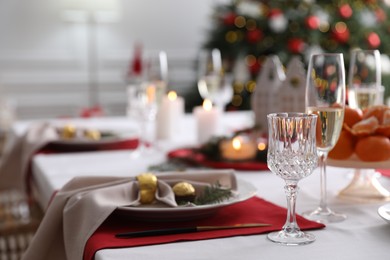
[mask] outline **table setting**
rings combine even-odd
[[[133,212],[125,214],[107,214],[90,234],[83,235],[86,245],[79,249],[79,255],[85,259],[115,259],[116,252],[122,252],[116,259],[128,254],[134,256],[146,254],[138,250],[153,245],[163,249],[172,245],[178,246],[177,241],[192,241],[197,243],[205,240],[212,244],[218,243],[218,239],[244,240],[248,247],[253,242],[245,238],[254,236],[257,246],[271,243],[258,236],[282,229],[287,213],[282,193],[272,191],[277,187],[281,187],[276,177],[270,175],[268,170],[228,170],[234,173],[239,189],[242,182],[245,187],[244,191],[249,190],[242,201],[224,206],[208,206],[218,210],[209,216],[207,211],[206,217],[179,221],[168,221],[172,214],[175,219],[175,214],[168,213],[164,214],[166,209],[147,209],[142,211],[140,216],[132,216]],[[45,205],[47,217],[56,198],[67,185],[69,181],[82,178],[78,176],[89,176],[80,186],[81,190],[92,180],[99,176],[104,179],[105,184],[118,177],[110,177],[106,179],[108,174],[121,177],[117,179],[129,181],[141,173],[147,171],[150,164],[163,163],[168,159],[167,155],[170,151],[183,148],[183,142],[178,141],[174,146],[166,146],[162,152],[141,160],[135,160],[131,155],[131,150],[107,151],[79,153],[37,154],[32,161],[33,165],[34,183],[47,183],[37,189],[47,192]],[[323,224],[307,220],[299,215],[304,209],[308,209],[316,204],[318,184],[314,173],[302,181],[300,196],[298,200],[297,219],[300,228],[305,231],[314,229],[317,240],[314,245],[323,239],[327,242],[327,235],[318,232],[326,232],[330,235],[331,230],[345,229],[341,226],[332,226],[327,224],[325,230]],[[237,218],[231,220],[229,216],[237,216],[239,223],[258,223],[271,224],[271,226],[243,228],[239,229],[198,232],[194,233],[166,235],[126,239],[114,237],[118,233],[136,231],[153,230],[170,227],[179,228],[208,225],[237,225]],[[332,191],[340,189],[350,181],[347,176],[349,169],[337,168],[330,167]],[[387,226],[376,211],[380,205],[376,204],[367,207],[372,225]],[[357,221],[352,205],[341,201],[342,208],[346,207],[350,221]],[[202,172],[210,173],[210,167],[198,169],[195,165],[190,165],[186,171],[174,172],[174,174],[185,174],[192,169]],[[160,221],[140,221],[139,218],[145,218],[145,214],[155,216]],[[231,117],[240,117],[247,118],[248,114],[232,113]],[[339,209],[340,201],[335,204],[335,198],[331,197],[330,202]],[[193,123],[195,119],[190,114],[184,118]],[[146,252],[152,258],[155,253],[152,248]],[[171,253],[164,253],[173,259],[178,256]],[[196,143],[196,135],[190,139],[190,143]],[[205,249],[196,248],[206,256]],[[158,214],[163,210],[162,221]],[[55,251],[58,258],[62,251]],[[211,253],[214,258],[221,254]],[[266,253],[270,250],[260,246]],[[57,207],[52,212],[61,212]],[[82,217],[85,221],[90,222],[88,218]],[[251,252],[261,253],[257,249]],[[281,255],[288,252],[281,250]],[[53,200],[52,193],[57,194]],[[118,209],[118,204],[112,207]],[[299,205],[303,202],[305,207]],[[53,223],[50,219],[45,221]],[[230,259],[234,259],[233,253]],[[250,183],[249,187],[244,185]],[[104,243],[100,241],[109,241]]]
[[[388,205],[382,201],[352,202],[344,199],[337,194],[352,181],[353,167],[336,167],[333,159],[328,161],[328,186],[323,184],[318,195],[319,179],[324,180],[324,168],[317,166],[319,149],[326,155],[337,143],[335,137],[325,131],[341,131],[343,123],[335,124],[335,128],[325,127],[323,133],[329,140],[322,136],[322,144],[318,142],[320,126],[327,124],[324,113],[344,110],[345,91],[333,91],[340,107],[332,107],[332,97],[328,103],[311,103],[306,113],[288,112],[272,113],[273,109],[229,112],[214,107],[213,102],[206,100],[189,114],[168,107],[179,97],[172,98],[171,90],[160,97],[165,99],[165,111],[161,113],[156,90],[150,84],[142,85],[140,92],[131,98],[127,117],[54,120],[43,122],[20,122],[15,124],[9,146],[14,152],[25,151],[19,171],[16,175],[20,190],[30,186],[32,198],[38,201],[45,213],[32,241],[22,259],[94,259],[101,260],[131,258],[140,259],[158,259],[162,256],[171,259],[217,258],[234,259],[241,257],[252,259],[260,255],[284,260],[293,251],[297,256],[335,258],[342,249],[343,259],[358,259],[362,256],[385,257],[388,237]],[[341,219],[315,217],[310,213],[318,204],[320,194],[320,206],[333,216],[333,210],[343,214]],[[258,113],[267,114],[268,124],[259,128],[256,119],[261,117]],[[379,178],[383,187],[390,185],[390,180],[384,175]],[[156,127],[146,134],[145,125]],[[162,170],[168,162],[172,168]],[[330,252],[326,248],[341,249]],[[129,146],[122,146],[123,142],[128,142]],[[144,138],[151,133],[154,137]],[[319,105],[319,112],[313,111]],[[183,258],[182,252],[189,252]],[[221,247],[225,250],[212,250]],[[367,254],[367,248],[373,249]]]

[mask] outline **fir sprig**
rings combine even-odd
[[[195,199],[194,204],[199,205],[216,204],[228,199],[233,196],[232,190],[221,186],[221,185],[218,181],[216,184],[209,186],[205,187],[203,194],[199,196]]]

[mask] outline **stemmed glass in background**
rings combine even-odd
[[[347,217],[343,214],[340,214],[335,212],[328,207],[327,202],[326,167],[328,153],[335,145],[338,140],[342,127],[343,123],[345,103],[345,94],[346,90],[345,83],[345,72],[343,55],[339,53],[326,53],[324,54],[315,54],[311,56],[308,68],[306,86],[305,99],[306,113],[318,114],[317,130],[317,149],[319,158],[321,195],[320,204],[315,210],[302,213],[307,218],[321,223],[342,221]]]
[[[141,83],[132,86],[128,88],[128,104],[127,113],[129,117],[133,117],[140,122],[140,144],[136,154],[148,152],[151,153],[155,149],[154,138],[155,133],[153,131],[159,106],[163,96],[166,91],[166,88],[168,80],[168,64],[166,52],[161,51],[156,55],[149,55],[145,61],[145,67]]]
[[[285,191],[287,199],[287,219],[281,231],[269,233],[268,237],[271,241],[287,245],[296,245],[307,244],[315,241],[315,236],[301,231],[296,221],[296,213],[295,209],[298,186],[298,181],[310,175],[317,166],[318,158],[316,148],[316,128],[317,116],[301,113],[276,113],[267,115],[268,125],[268,149],[267,160],[268,166],[273,173],[285,180]]]
[[[211,100],[215,106],[221,109],[221,111],[224,111],[225,107],[231,100],[233,96],[233,91],[232,84],[233,76],[227,73],[224,69],[220,50],[216,49],[210,50],[202,50],[199,55],[198,78],[198,90],[202,98]]]
[[[348,100],[350,108],[358,108],[363,110],[376,104],[383,102],[383,93],[381,82],[381,67],[380,54],[378,50],[353,50],[351,53],[350,65],[348,79]],[[382,101],[379,100],[382,95]]]
[[[375,105],[379,105],[383,104],[383,96],[384,88],[381,84],[381,67],[380,52],[377,50],[362,50],[358,49],[351,52],[351,56],[348,79],[348,103],[351,108],[364,110]],[[377,178],[380,175],[373,169],[356,168],[351,183],[339,192],[339,196],[346,199],[365,202],[370,201],[376,201],[389,200],[390,198],[389,191],[384,188],[379,182]]]

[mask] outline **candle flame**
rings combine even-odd
[[[206,111],[210,111],[212,108],[212,103],[209,99],[205,99],[203,103],[203,107]]]
[[[257,146],[258,150],[262,151],[265,150],[266,146],[266,144],[261,142],[257,144],[259,145]]]
[[[235,150],[240,150],[242,145],[240,139],[236,137],[236,139],[235,137],[232,141],[232,145]]]
[[[177,96],[177,93],[174,91],[169,91],[168,96],[168,98],[171,102],[172,101],[176,100]]]
[[[148,105],[149,104],[153,103],[155,98],[156,92],[156,87],[153,85],[149,85],[146,90],[146,96]]]

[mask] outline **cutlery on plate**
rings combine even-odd
[[[121,233],[116,234],[115,236],[119,238],[126,238],[137,237],[152,236],[163,235],[176,234],[196,232],[205,231],[217,230],[230,229],[244,228],[255,227],[260,227],[271,226],[271,224],[261,223],[250,223],[246,224],[242,224],[223,226],[202,226],[190,227],[178,228],[156,229],[152,230],[140,231]]]

